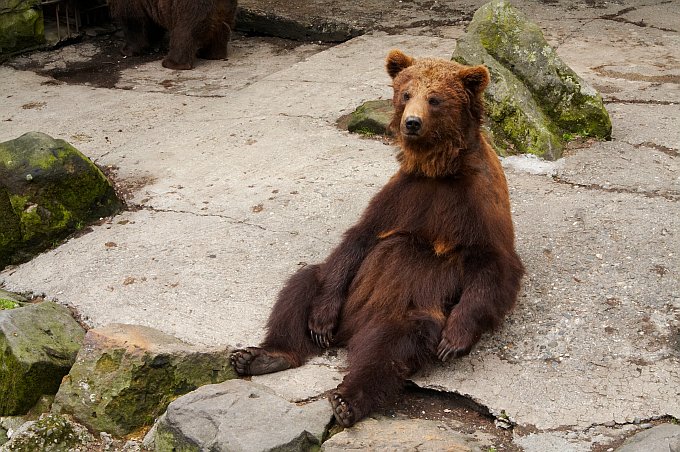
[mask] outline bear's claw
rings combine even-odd
[[[344,427],[350,427],[355,424],[356,420],[355,414],[348,402],[344,399],[340,393],[336,392],[328,396],[332,407],[334,417],[339,424]]]
[[[437,358],[443,362],[446,362],[450,358],[457,358],[465,355],[469,353],[471,347],[463,348],[455,348],[449,343],[447,339],[443,338],[440,342],[437,349]]]
[[[315,344],[321,348],[329,348],[332,342],[332,335],[328,334],[321,334],[317,333],[310,329],[310,333],[312,340]]]

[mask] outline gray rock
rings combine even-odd
[[[6,443],[9,439],[26,421],[22,416],[11,416],[9,417],[0,417],[0,446]]]
[[[29,259],[31,255],[50,247],[58,240],[83,227],[88,223],[116,212],[121,205],[112,186],[100,170],[79,151],[63,140],[56,140],[40,132],[29,132],[16,139],[0,143],[0,269],[10,263],[18,263]]]
[[[367,450],[415,451],[423,452],[430,451],[443,451],[464,452],[481,451],[480,447],[475,444],[473,439],[453,430],[443,423],[428,420],[412,419],[368,418],[352,427],[334,435],[322,444],[322,452],[333,452]]]
[[[561,155],[562,141],[577,135],[611,139],[611,121],[599,94],[560,59],[554,50],[547,44],[539,27],[531,22],[505,0],[494,0],[477,10],[467,32],[457,45],[453,58],[464,64],[485,64],[491,71],[492,83],[486,92],[487,112],[491,120],[490,125],[496,142],[516,152],[528,152],[554,159]]]
[[[152,328],[132,325],[114,324],[89,330],[72,368],[56,395],[52,412],[71,414],[75,419],[94,431],[105,431],[121,437],[153,422],[177,396],[191,391],[202,385],[223,381],[236,376],[229,361],[229,352],[228,348],[205,349],[193,346]]]
[[[155,451],[182,450],[240,451],[290,451],[307,450],[320,443],[326,428],[332,417],[331,408],[327,401],[321,400],[300,406],[289,402],[277,396],[264,386],[242,380],[231,380],[221,384],[205,386],[172,402],[163,418],[159,421],[155,438]]]
[[[560,432],[533,432],[526,435],[515,435],[513,442],[519,446],[525,452],[544,452],[548,451],[571,452],[587,452],[591,450],[592,446],[590,442],[579,441],[578,438],[574,438],[568,434]]]
[[[64,375],[68,374],[83,340],[84,330],[72,317],[68,309],[53,302],[43,302],[8,310],[0,310],[0,415],[17,415],[27,413],[43,394],[55,394]]]
[[[617,452],[637,452],[641,451],[648,452],[680,452],[680,425],[672,424],[660,424],[648,430],[643,431],[626,440],[624,444],[615,451]]]

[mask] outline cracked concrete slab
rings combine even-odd
[[[19,63],[0,67],[0,142],[36,128],[69,141],[114,175],[133,208],[23,265],[0,272],[0,284],[9,289],[34,292],[76,307],[90,325],[118,322],[151,326],[196,344],[247,346],[262,339],[264,322],[281,284],[301,263],[321,261],[396,167],[394,147],[381,141],[362,139],[338,130],[334,121],[366,100],[392,96],[382,62],[388,50],[396,46],[416,55],[449,57],[464,28],[460,21],[483,2],[371,1],[362,2],[361,14],[350,4],[335,4],[341,20],[367,20],[362,26],[375,31],[332,48],[317,44],[294,45],[253,37],[239,37],[232,45],[235,55],[226,62],[204,62],[190,74],[162,69],[158,59],[127,68],[110,88],[64,82],[31,72]],[[630,3],[564,1],[539,7],[525,0],[515,3],[541,25],[563,60],[602,92],[614,125],[613,141],[574,146],[562,161],[539,167],[529,159],[515,158],[504,161],[511,192],[518,247],[528,271],[520,304],[497,335],[485,337],[469,357],[425,371],[414,379],[417,385],[465,394],[498,415],[504,412],[515,425],[516,444],[528,450],[586,450],[630,434],[649,420],[665,416],[680,417],[680,238],[679,97],[677,77],[680,72],[680,14],[662,0]],[[337,385],[345,366],[344,354],[320,356],[302,368],[256,379],[290,401],[311,400]],[[98,51],[84,44],[59,50],[59,58],[36,56],[46,66],[63,58],[85,61]],[[285,14],[335,14],[320,0],[303,0]],[[243,0],[247,7],[285,8],[283,1]]]
[[[416,379],[423,386],[460,392],[495,410],[504,409],[517,423],[533,425],[540,429],[583,428],[593,424],[632,422],[635,417],[648,418],[665,414],[678,416],[678,354],[676,349],[679,296],[676,279],[661,269],[678,267],[680,243],[673,232],[680,226],[677,215],[667,214],[677,209],[677,202],[635,194],[610,192],[557,183],[545,177],[509,174],[519,249],[527,268],[525,291],[515,312],[498,335],[488,339],[467,358]],[[645,233],[640,233],[639,224],[645,224]],[[484,387],[486,392],[482,398],[478,389]]]

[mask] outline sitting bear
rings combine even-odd
[[[331,346],[348,347],[349,372],[329,397],[337,423],[348,428],[381,404],[398,394],[411,374],[430,362],[465,356],[484,333],[498,326],[516,302],[524,269],[514,247],[514,237],[507,184],[499,160],[480,130],[483,114],[482,93],[489,81],[489,71],[483,66],[468,67],[453,62],[435,59],[414,59],[395,49],[388,55],[386,69],[393,80],[395,113],[391,125],[400,146],[399,170],[370,202],[360,220],[344,234],[344,238],[323,263],[302,268],[290,278],[281,291],[268,320],[266,338],[260,346],[235,351],[231,358],[238,375],[257,375],[300,366],[309,356]]]
[[[163,67],[174,69],[192,69],[196,55],[208,59],[223,59],[227,57],[227,45],[235,23],[237,0],[109,0],[111,16],[123,26],[126,43],[121,50],[124,55],[129,56],[140,54],[147,49],[152,42],[160,38],[164,29],[170,32],[170,45],[169,52],[162,62]]]

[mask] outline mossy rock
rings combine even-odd
[[[69,371],[83,340],[85,332],[72,317],[68,309],[53,302],[43,302],[7,310],[0,310],[0,416],[24,415],[45,394],[56,394],[62,379]]]
[[[99,169],[85,156],[64,140],[54,139],[43,133],[30,132],[14,140],[0,143],[0,269],[6,265],[23,262],[36,253],[48,248],[71,233],[100,218],[117,212],[122,205],[110,183]]]
[[[152,328],[133,325],[114,324],[89,330],[75,363],[59,389],[53,405],[52,412],[70,414],[78,421],[93,431],[106,432],[119,436],[127,435],[153,423],[176,398],[206,384],[216,383],[237,377],[229,360],[229,350],[225,347],[206,350],[193,346]]]
[[[0,54],[8,54],[43,44],[45,42],[44,33],[44,25],[42,9],[40,7],[40,0],[0,0]]]
[[[26,9],[33,8],[38,8],[42,0],[0,0],[0,14],[19,11]]]
[[[531,22],[505,0],[495,0],[478,9],[466,33],[458,42],[453,59],[464,64],[484,64],[490,69],[492,81],[485,95],[490,124],[496,143],[506,146],[514,153],[531,153],[551,159],[560,157],[564,137],[581,136],[611,139],[611,121],[598,92],[567,66],[547,43],[539,27]]]
[[[390,134],[389,127],[394,111],[393,105],[391,100],[375,100],[366,102],[357,108],[354,112],[350,114],[347,120],[347,130],[354,133],[358,133],[366,136],[381,135],[386,135]]]
[[[552,160],[560,157],[564,146],[559,131],[541,109],[527,87],[509,70],[487,53],[478,40],[471,38],[464,38],[458,41],[454,59],[462,64],[471,65],[483,64],[488,68],[491,76],[491,82],[484,93],[488,130],[494,142],[494,147],[500,155],[508,155],[530,153]]]

